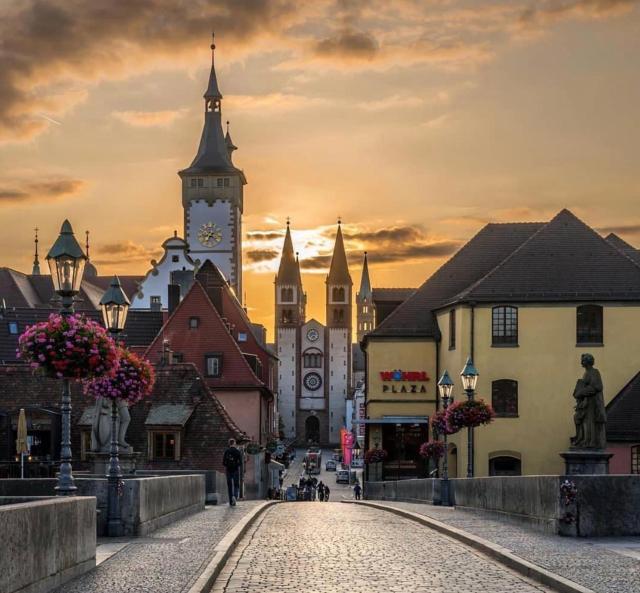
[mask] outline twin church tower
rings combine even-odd
[[[339,223],[329,272],[326,282],[326,324],[305,317],[306,295],[303,288],[299,262],[295,254],[288,222],[283,250],[275,285],[275,347],[278,358],[278,412],[284,426],[284,437],[327,444],[339,442],[341,428],[345,425],[346,401],[352,389],[352,325],[353,283],[349,272],[341,227]],[[222,100],[215,69],[215,45],[211,44],[212,62],[207,89],[204,94],[204,125],[197,153],[190,166],[178,172],[182,183],[182,203],[184,210],[184,239],[175,233],[162,244],[164,252],[159,261],[151,260],[152,266],[140,283],[131,307],[145,309],[171,309],[186,293],[193,282],[195,270],[207,260],[215,264],[232,286],[238,299],[242,298],[242,233],[243,189],[247,181],[243,171],[233,164],[232,155],[236,149],[227,127],[225,135],[222,118]],[[366,304],[358,310],[358,328],[367,324],[360,321],[361,310],[367,310]],[[369,298],[371,290],[362,292],[362,298]]]

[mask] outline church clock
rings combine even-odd
[[[202,224],[198,231],[197,236],[200,243],[204,246],[209,247],[213,247],[222,241],[222,231],[219,226],[212,222],[208,222],[203,224]]]

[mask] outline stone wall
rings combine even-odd
[[[73,497],[42,500],[0,506],[0,532],[2,536],[2,551],[0,555],[0,592],[7,593],[18,591],[22,593],[43,593],[95,567],[96,533],[96,500],[90,497]]]
[[[566,501],[559,488],[567,476],[521,476],[450,479],[451,498],[457,509],[479,511],[501,516],[510,520],[526,524],[538,530],[572,536],[594,537],[609,536],[640,535],[640,475],[591,475],[568,477],[576,485],[577,495],[574,501]],[[440,479],[418,479],[414,480],[375,482],[365,482],[365,498],[373,500],[420,502],[440,504]]]
[[[125,478],[121,503],[121,514],[126,535],[144,535],[173,521],[204,508],[206,492],[204,475],[183,475],[142,478]],[[79,495],[96,497],[94,503],[97,510],[96,525],[97,535],[106,535],[108,488],[107,478],[88,477],[84,478],[77,477],[75,481]],[[56,479],[1,479],[0,484],[0,496],[53,496]]]

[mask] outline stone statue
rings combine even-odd
[[[110,399],[100,397],[96,399],[95,412],[92,426],[91,441],[91,451],[107,453],[110,452],[111,440],[111,430],[112,424],[111,411],[112,407]],[[119,399],[116,400],[118,411],[117,429],[118,435],[117,439],[120,452],[126,453],[131,451],[131,447],[126,441],[126,434],[130,421],[130,416],[127,401]]]
[[[584,353],[581,358],[581,364],[585,369],[583,377],[577,381],[573,395],[576,401],[574,419],[576,430],[576,436],[571,439],[572,449],[606,449],[606,413],[603,394],[603,384],[599,371],[593,367],[595,361],[593,355]]]

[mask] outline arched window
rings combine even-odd
[[[495,456],[489,459],[489,476],[517,476],[521,475],[521,459],[513,456],[505,455]]]
[[[517,307],[511,306],[497,306],[492,308],[492,345],[518,345],[518,311]]]
[[[322,353],[317,349],[309,349],[304,352],[303,357],[303,364],[305,368],[322,368]]]
[[[285,288],[281,288],[281,302],[284,303],[293,303],[294,301],[294,294],[293,288],[289,287]]]
[[[631,474],[640,474],[640,445],[636,445],[631,447]]]
[[[292,310],[288,309],[283,309],[281,313],[281,323],[284,324],[289,324],[293,323],[293,314]]]
[[[332,291],[332,299],[334,303],[344,303],[345,301],[345,291],[344,287],[334,287]]]
[[[334,309],[333,312],[333,322],[336,323],[343,323],[344,321],[344,311],[341,309]]]
[[[507,379],[492,381],[492,405],[497,417],[518,417],[518,381]]]
[[[576,338],[577,344],[603,344],[603,308],[598,305],[582,305],[577,307],[577,336]]]

